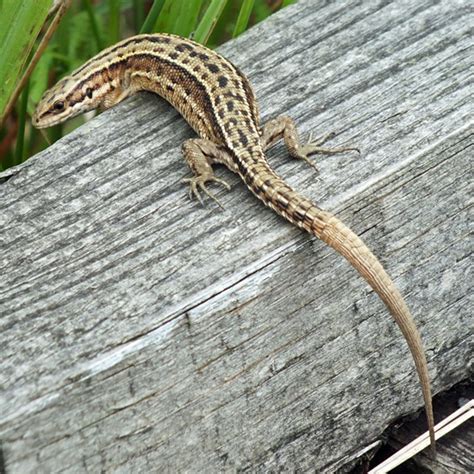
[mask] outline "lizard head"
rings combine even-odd
[[[79,80],[70,76],[66,76],[55,85],[44,93],[34,112],[32,119],[33,125],[37,128],[44,128],[58,124],[82,113],[97,107],[97,98],[94,98],[94,92],[91,87],[86,84],[82,84]]]
[[[33,125],[37,128],[46,128],[63,122],[82,113],[95,109],[99,107],[105,109],[124,99],[128,94],[123,91],[120,81],[118,77],[104,81],[102,75],[93,72],[83,71],[76,71],[60,80],[58,83],[44,93],[38,104],[32,117]]]

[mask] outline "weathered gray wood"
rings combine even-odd
[[[284,222],[258,202],[226,169],[221,172],[232,184],[232,192],[217,192],[227,209],[222,213],[211,202],[204,208],[190,202],[179,180],[188,172],[180,155],[180,144],[193,134],[176,113],[149,93],[131,99],[86,124],[22,166],[0,175],[1,280],[0,295],[2,345],[0,439],[8,472],[267,471],[281,469],[332,471],[347,464],[396,418],[422,406],[420,389],[405,342],[380,301],[341,257]],[[472,350],[471,286],[469,278],[468,203],[471,136],[469,2],[453,2],[299,2],[220,49],[249,75],[259,96],[264,120],[281,113],[293,115],[303,133],[339,131],[336,143],[349,142],[359,145],[363,154],[320,159],[321,179],[303,164],[288,160],[282,146],[275,147],[271,160],[292,185],[336,213],[365,239],[394,277],[413,312],[424,339],[436,393],[469,375]]]
[[[410,462],[410,468],[406,468],[407,473],[429,472],[435,474],[470,474],[474,472],[474,458],[473,454],[474,438],[474,419],[470,418],[438,441],[436,459],[423,452],[414,457]],[[437,401],[435,399],[435,408],[439,416],[446,417],[453,413],[467,402],[474,399],[474,385],[462,385],[450,390]],[[421,433],[422,420],[418,418],[399,427],[389,438],[389,444],[398,450]]]

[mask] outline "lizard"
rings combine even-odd
[[[182,146],[183,155],[194,176],[183,180],[189,184],[190,195],[202,202],[201,192],[220,203],[206,185],[213,182],[230,189],[228,183],[214,174],[214,164],[223,164],[239,176],[254,195],[278,214],[297,227],[320,239],[348,260],[379,296],[393,316],[407,342],[412,355],[421,385],[431,445],[434,451],[435,438],[431,388],[426,358],[420,335],[403,297],[379,261],[360,238],[334,215],[322,209],[310,200],[291,188],[268,164],[265,151],[277,141],[283,139],[290,156],[315,166],[309,156],[316,153],[336,153],[356,149],[347,147],[327,148],[321,147],[330,135],[302,144],[293,120],[287,116],[279,116],[261,126],[257,101],[252,86],[246,76],[235,65],[218,53],[189,39],[170,34],[158,33],[132,36],[100,52],[44,93],[38,104],[32,117],[32,124],[38,128],[49,127],[96,108],[108,109],[138,91],[148,91],[158,94],[172,105],[196,132],[199,137],[186,140]]]

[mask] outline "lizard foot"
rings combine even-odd
[[[182,181],[189,184],[189,194],[190,198],[196,197],[201,204],[204,205],[204,203],[200,193],[200,190],[204,192],[207,196],[214,200],[223,210],[224,208],[220,201],[216,198],[214,194],[207,189],[206,182],[215,182],[224,186],[228,190],[232,189],[226,181],[222,179],[218,178],[212,174],[205,174],[203,175],[195,176],[191,178],[186,178]]]
[[[301,159],[308,163],[311,166],[318,172],[315,162],[309,158],[310,155],[317,154],[322,154],[331,155],[345,152],[350,151],[354,151],[360,154],[360,150],[355,147],[336,147],[332,148],[322,147],[321,145],[327,141],[328,139],[332,138],[336,135],[332,132],[320,137],[313,140],[311,132],[307,143],[299,147],[298,152],[295,158]]]

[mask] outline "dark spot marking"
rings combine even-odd
[[[186,95],[190,95],[191,94],[191,90],[187,88],[184,88],[184,92]]]
[[[226,92],[225,91],[224,96],[232,98],[238,101],[239,102],[245,102],[244,96],[243,98],[240,94],[235,94],[231,92]]]
[[[176,45],[175,49],[180,52],[182,52],[186,50],[188,50],[192,51],[193,49],[194,48],[190,45],[186,43],[180,43]]]
[[[148,39],[150,42],[159,43],[163,43],[167,44],[171,41],[169,37],[165,36],[155,36],[151,35],[147,37],[144,39]]]
[[[173,86],[169,85],[167,85],[166,88],[168,91],[173,91],[175,90]]]
[[[227,85],[228,81],[228,79],[224,76],[219,76],[218,81],[220,87],[225,87]]]
[[[238,125],[237,124],[237,120],[233,117],[229,119],[229,123],[233,125],[234,126]]]
[[[202,78],[205,82],[208,78],[210,76],[206,73],[203,73],[205,74],[202,74]]]
[[[196,65],[193,69],[194,72],[199,72],[201,69],[202,68],[198,65]]]
[[[211,71],[209,72],[215,73],[219,72],[219,68],[216,64],[210,63],[206,63],[207,68]]]
[[[246,176],[246,182],[251,186],[252,186],[255,180],[255,174],[252,168],[249,167],[244,164],[242,166],[244,169],[244,176]],[[257,188],[255,189],[260,189],[258,188]]]
[[[218,114],[221,119],[224,118],[225,114],[224,110],[222,109],[221,108],[218,112]]]
[[[218,105],[221,103],[221,99],[220,96],[216,96],[215,99],[215,104]]]
[[[209,58],[209,56],[205,54],[201,53],[200,52],[199,57],[200,59],[204,61],[207,61]]]
[[[300,221],[304,221],[305,217],[305,213],[303,212],[299,209],[295,209],[293,213],[293,215],[294,219]]]
[[[177,59],[179,55],[175,52],[173,52],[169,54],[169,57],[172,59]]]
[[[240,129],[238,130],[239,136],[239,140],[242,146],[244,146],[244,147],[248,145],[248,139],[246,135]]]
[[[287,209],[289,205],[289,201],[286,197],[286,196],[279,195],[278,194],[276,199],[279,206],[285,209]]]
[[[234,109],[234,105],[233,101],[228,101],[227,103],[227,107],[228,111],[232,111]]]

